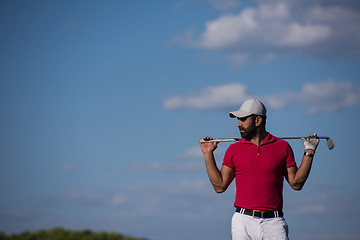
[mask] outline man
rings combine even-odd
[[[238,119],[237,126],[242,137],[240,141],[230,145],[225,154],[221,170],[217,167],[213,153],[217,147],[217,142],[201,143],[200,145],[204,156],[207,172],[211,183],[218,194],[224,192],[235,178],[236,188],[235,205],[236,211],[233,216],[231,228],[233,240],[256,239],[288,239],[288,228],[282,212],[283,204],[283,198],[282,194],[284,177],[294,190],[301,190],[308,177],[311,167],[314,154],[319,142],[319,138],[309,138],[316,137],[316,134],[307,137],[306,139],[302,138],[305,150],[299,169],[294,159],[293,150],[287,142],[272,135],[266,131],[266,108],[261,102],[255,99],[249,99],[243,103],[238,111],[230,112],[230,117]],[[210,140],[213,138],[207,137],[203,140]]]

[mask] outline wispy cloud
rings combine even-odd
[[[150,181],[112,189],[94,189],[90,190],[72,189],[62,195],[57,196],[56,200],[52,199],[51,206],[55,208],[60,205],[65,206],[70,209],[76,209],[80,207],[84,210],[77,214],[69,213],[73,222],[80,221],[85,222],[90,226],[94,224],[98,226],[98,218],[88,217],[95,212],[103,213],[97,217],[107,216],[103,220],[102,224],[115,226],[114,222],[120,222],[125,224],[130,227],[134,224],[136,231],[136,226],[143,224],[149,228],[157,226],[159,222],[165,222],[171,220],[169,227],[178,226],[175,220],[186,221],[190,226],[199,222],[218,221],[227,223],[229,218],[229,213],[233,211],[231,204],[234,200],[234,185],[232,185],[226,193],[219,195],[214,192],[208,179],[204,179],[192,181],[184,180],[176,182],[154,182]],[[331,195],[323,193],[306,195],[300,197],[298,195],[293,199],[288,199],[285,211],[290,216],[332,216],[347,217],[356,219],[356,213],[359,209],[358,204],[359,196],[346,194],[336,195]],[[33,212],[25,212],[9,211],[0,215],[5,217],[0,223],[6,223],[6,219],[11,217],[25,219],[33,217]],[[63,211],[63,217],[56,220],[56,225],[70,224],[66,215],[69,211]],[[43,212],[39,208],[37,213],[39,218],[48,217],[52,217],[53,212],[49,213],[46,207]]]
[[[338,58],[345,57],[360,58],[360,31],[356,23],[360,22],[360,10],[348,4],[343,4],[339,1],[312,1],[292,2],[280,0],[272,1],[258,1],[258,5],[244,8],[237,14],[223,14],[216,19],[207,21],[204,25],[204,30],[196,33],[190,25],[188,30],[172,39],[170,43],[190,47],[195,47],[213,50],[223,50],[234,56],[229,58],[234,66],[241,66],[245,60],[250,61],[254,59],[268,60],[267,56],[271,55],[272,59],[290,54],[312,56],[323,58]],[[213,1],[216,6],[217,1]],[[228,1],[230,6],[232,1]]]
[[[161,218],[168,218],[174,216],[173,209],[178,209],[177,216],[183,218],[196,209],[197,214],[192,217],[202,218],[213,214],[210,202],[204,203],[204,199],[208,199],[216,195],[207,179],[202,180],[171,182],[149,182],[129,185],[129,186],[111,190],[113,191],[96,190],[86,191],[78,189],[72,189],[66,193],[57,197],[54,203],[85,207],[106,209],[112,213],[121,212],[121,218],[128,219],[140,218],[146,216]],[[199,206],[204,209],[200,210]],[[96,203],[97,207],[93,205]]]
[[[202,158],[203,156],[203,155],[199,147],[198,146],[196,147],[190,148],[183,153],[183,156],[186,158]]]
[[[162,162],[164,161],[143,162],[137,162],[132,165],[131,168],[138,171],[165,171],[182,172],[186,172],[203,171],[204,169],[204,165],[202,161],[185,160],[181,162],[181,164],[180,165],[178,161]]]
[[[183,153],[171,160],[163,161],[141,162],[137,162],[132,164],[131,168],[139,171],[157,171],[186,172],[203,171],[204,167],[204,164],[202,160],[203,156],[199,146],[198,147],[194,147],[187,150]],[[178,163],[181,162],[181,164]]]
[[[181,10],[181,9],[185,3],[196,4],[204,4],[202,3],[208,4],[215,10],[220,11],[224,11],[232,9],[237,8],[240,6],[241,6],[240,0],[194,0],[178,0],[174,5],[173,9],[176,10]]]
[[[315,114],[321,112],[331,112],[339,110],[345,108],[358,105],[360,104],[360,86],[349,82],[338,81],[332,80],[328,80],[328,81],[316,83],[311,83],[305,84],[300,92],[283,92],[263,97],[266,102],[273,108],[281,108],[293,103],[295,104],[299,104],[305,107],[310,114]]]
[[[281,109],[293,104],[299,105],[305,108],[309,114],[315,114],[321,112],[330,112],[339,110],[345,108],[360,105],[360,86],[350,82],[330,80],[327,81],[314,83],[306,83],[299,92],[286,91],[260,96],[255,96],[249,93],[246,86],[240,83],[229,84],[217,86],[209,87],[199,91],[186,94],[182,96],[171,96],[164,100],[164,108],[170,110],[175,109],[210,110],[238,106],[246,99],[252,97],[258,98],[262,100],[268,108],[277,109]]]
[[[103,197],[105,197],[100,192],[92,191],[84,191],[80,189],[77,187],[72,187],[67,193],[61,196],[57,196],[53,201],[57,203],[64,203],[69,204],[79,203],[83,205],[94,205],[99,204],[103,201],[104,201]]]
[[[240,6],[240,1],[236,0],[205,0],[210,3],[214,9],[219,10],[226,10],[235,8]]]
[[[299,237],[299,240],[356,240],[360,239],[360,234],[349,234],[343,233],[345,234],[325,234],[321,235],[317,234],[310,235],[312,234],[305,234]]]
[[[184,172],[188,173],[193,172],[203,172],[205,167],[203,158],[203,154],[199,145],[188,149],[174,158],[166,161],[139,162],[136,162],[131,165],[131,169],[138,171],[156,171],[177,172]],[[219,146],[215,154],[216,159],[218,159],[217,163],[221,165],[221,160],[224,153],[226,149],[221,146]]]
[[[296,210],[296,214],[317,214],[321,215],[326,214],[328,210],[325,205],[320,204],[314,205],[315,204],[310,204],[308,205],[302,206],[297,208]]]
[[[325,193],[317,193],[319,194],[307,195],[300,197],[297,196],[296,199],[293,199],[286,204],[290,204],[288,205],[287,210],[290,215],[294,215],[298,216],[303,215],[330,215],[335,214],[339,216],[353,215],[355,211],[358,212],[359,208],[357,205],[360,195],[332,195]]]
[[[67,162],[61,165],[60,168],[61,171],[65,172],[69,171],[73,169],[77,166],[77,163],[72,161],[68,162]]]
[[[203,162],[201,161],[196,161],[186,160],[181,162],[181,164],[180,165],[178,161],[163,162],[165,161],[142,162],[137,162],[132,165],[131,168],[138,171],[162,171],[181,172],[185,172],[202,171],[204,166]]]
[[[33,220],[37,218],[38,216],[38,215],[35,211],[31,210],[4,210],[0,211],[0,223],[2,223],[2,221],[10,222],[11,223],[28,222]]]

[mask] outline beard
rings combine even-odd
[[[255,124],[253,124],[246,128],[240,127],[239,126],[240,133],[242,138],[243,138],[249,141],[256,135],[257,131],[257,126],[256,128]]]

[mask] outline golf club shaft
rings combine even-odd
[[[294,139],[309,138],[314,138],[325,139],[329,139],[329,137],[317,136],[315,137],[278,137],[281,139]]]
[[[322,136],[319,136],[315,137],[281,137],[281,139],[296,139],[307,138],[311,138],[326,139],[329,150],[332,150],[334,148],[334,144],[331,138],[329,137]],[[218,138],[209,140],[200,139],[201,143],[212,142],[235,142],[240,140],[240,138]]]
[[[201,142],[235,142],[240,140],[240,138],[214,138],[216,139],[207,140],[201,139]],[[280,139],[301,139],[302,137],[280,137]],[[329,137],[303,137],[304,138],[314,138],[325,139],[329,139]]]

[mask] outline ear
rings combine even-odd
[[[255,119],[255,125],[256,127],[260,126],[263,120],[261,116],[257,116]]]

